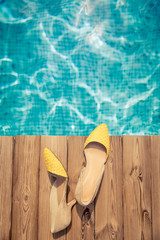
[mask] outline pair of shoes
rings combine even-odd
[[[54,233],[58,232],[64,229],[70,225],[71,221],[71,210],[77,201],[80,205],[85,206],[89,205],[95,198],[99,188],[103,175],[105,167],[106,162],[109,154],[110,148],[109,134],[108,130],[107,125],[103,123],[98,126],[88,137],[85,142],[84,147],[84,153],[86,161],[86,166],[82,170],[79,178],[77,184],[75,192],[75,199],[70,202],[71,203],[66,203],[66,196],[68,180],[68,176],[64,168],[61,163],[58,159],[49,149],[45,148],[44,151],[44,158],[47,170],[54,180],[51,190],[50,197],[51,226],[51,232]],[[62,195],[58,196],[59,188],[61,188],[61,194]]]

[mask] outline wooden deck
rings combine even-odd
[[[51,186],[48,177],[43,158],[43,150],[46,146],[57,155],[67,170],[69,175],[69,187],[68,200],[73,199],[76,183],[84,162],[83,149],[85,137],[69,136],[16,136],[15,138],[11,137],[0,137],[0,240],[50,240],[54,239],[67,240],[93,240],[91,239],[102,240],[160,240],[160,136],[133,136],[111,137],[111,151],[106,165],[105,172],[101,187],[95,202],[86,208],[76,204],[73,209],[72,214],[72,225],[66,230],[52,236],[50,232],[50,219],[49,198]]]

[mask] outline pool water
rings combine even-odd
[[[111,135],[133,134],[140,135],[160,134],[160,0],[154,0],[68,0],[0,0],[0,7],[0,135],[16,135],[21,134],[34,135],[87,135],[99,124],[103,122],[107,124]]]

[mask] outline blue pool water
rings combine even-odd
[[[0,135],[36,134],[49,135],[87,135],[100,123],[104,122],[108,125],[111,135],[134,134],[146,135],[151,134],[160,134],[160,0],[154,0],[53,0],[0,0]]]

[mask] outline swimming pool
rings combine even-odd
[[[50,135],[88,135],[93,128],[104,121],[108,125],[111,135],[134,134],[139,135],[160,134],[160,0],[137,0],[133,1],[117,0],[59,0],[55,1],[33,0],[0,0],[0,128],[0,135],[17,135],[21,134]]]

